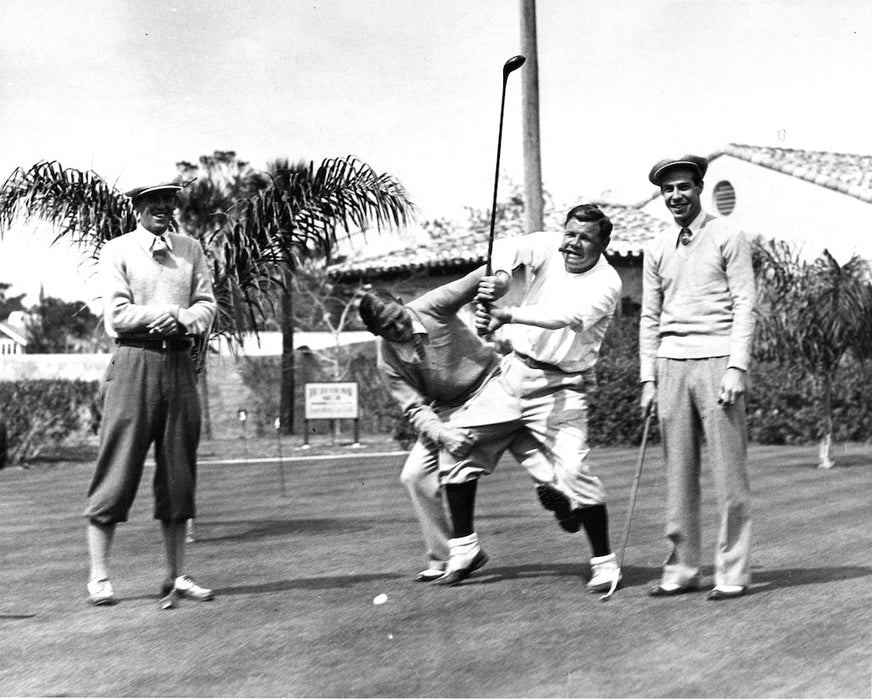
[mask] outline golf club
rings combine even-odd
[[[653,412],[650,408],[647,412],[639,455],[631,491],[631,495],[618,560],[618,575],[616,575],[608,592],[599,598],[602,601],[608,601],[616,590],[627,544],[633,512],[637,496],[638,488],[647,445],[647,441],[651,422],[653,416]]]
[[[503,67],[502,89],[495,171],[488,246],[486,261],[486,275],[490,276],[492,272],[492,253],[494,240],[496,211],[499,177],[499,171],[504,114],[506,87],[509,74],[521,67],[526,62],[526,57],[518,55],[507,60]]]

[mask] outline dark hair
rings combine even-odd
[[[612,223],[606,214],[595,204],[581,204],[570,209],[565,219],[564,226],[574,219],[583,222],[599,222],[599,230],[600,240],[603,241],[610,237],[613,227]]]
[[[381,335],[376,329],[378,325],[378,319],[387,305],[391,303],[403,304],[401,300],[389,291],[383,288],[373,288],[366,292],[361,298],[358,311],[361,319],[368,331],[376,335]]]

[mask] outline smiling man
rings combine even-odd
[[[89,601],[95,605],[111,605],[117,601],[109,575],[109,555],[117,524],[126,521],[142,475],[145,458],[153,443],[155,447],[154,517],[161,521],[168,573],[161,586],[164,608],[173,606],[177,596],[209,601],[214,593],[194,582],[185,572],[185,522],[195,515],[196,456],[200,431],[200,413],[192,356],[193,336],[207,332],[217,309],[203,249],[197,241],[170,231],[180,185],[166,184],[138,188],[127,193],[137,214],[138,228],[108,242],[101,248],[99,270],[102,288],[106,330],[117,346],[103,382],[103,419],[100,430],[100,446],[85,513],[91,567],[87,587]]]
[[[506,294],[512,271],[523,265],[533,278],[519,307],[479,306],[476,322],[480,333],[489,334],[506,324],[513,351],[503,358],[499,374],[452,421],[453,425],[474,430],[476,445],[467,457],[455,461],[443,452],[441,469],[454,530],[446,580],[459,580],[466,576],[480,546],[472,522],[477,480],[495,461],[488,451],[506,431],[521,430],[533,436],[553,467],[553,476],[536,487],[542,505],[553,511],[561,527],[570,533],[585,529],[592,553],[589,591],[606,591],[621,574],[609,543],[605,488],[589,467],[587,435],[588,390],[596,383],[594,371],[603,339],[622,291],[620,277],[604,256],[612,231],[611,221],[595,204],[583,204],[568,211],[562,232],[545,231],[494,241],[493,275],[484,277],[479,286],[479,301],[486,302]]]
[[[743,596],[750,582],[749,552],[751,541],[750,493],[747,470],[747,433],[744,398],[755,320],[755,290],[750,247],[743,233],[703,211],[701,199],[708,162],[705,158],[689,155],[657,162],[649,173],[649,181],[660,188],[664,201],[676,224],[651,243],[644,253],[643,296],[640,326],[640,355],[641,407],[644,414],[656,408],[661,429],[668,482],[666,535],[672,547],[659,583],[651,588],[650,595],[659,597],[679,595],[699,588],[701,532],[700,527],[700,456],[702,439],[705,435],[721,511],[715,559],[714,585],[708,599],[721,600]]]

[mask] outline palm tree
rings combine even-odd
[[[213,283],[217,296],[228,300],[234,297],[230,281],[233,277],[225,273],[225,260],[217,258],[222,248],[222,230],[228,225],[229,213],[238,201],[252,196],[269,185],[270,179],[265,173],[255,170],[246,162],[239,159],[234,151],[216,151],[211,155],[202,155],[196,165],[187,161],[175,163],[181,182],[188,183],[178,195],[178,223],[186,234],[201,241],[212,268]],[[239,307],[227,303],[219,305],[220,312],[210,335],[222,335],[237,338],[246,330],[257,330],[253,322]],[[208,388],[208,363],[203,361],[198,378],[198,384],[203,412],[203,431],[207,438],[212,438],[211,415]],[[199,344],[199,352],[209,353],[208,342]],[[229,308],[235,308],[234,314],[229,313]]]
[[[211,260],[218,310],[215,330],[241,340],[243,331],[255,328],[280,291],[287,288],[287,275],[293,274],[300,260],[315,257],[329,258],[340,238],[374,226],[375,230],[407,224],[415,208],[401,184],[390,174],[380,174],[354,156],[326,159],[319,165],[277,167],[268,183],[247,181],[245,187],[225,198],[217,196],[209,182],[194,185],[203,197],[194,197],[182,209],[181,222],[200,238]],[[0,236],[18,220],[43,220],[56,228],[55,241],[63,239],[84,245],[96,260],[103,242],[133,229],[137,225],[130,200],[96,173],[65,168],[55,161],[42,161],[27,169],[17,168],[0,189]],[[215,165],[220,171],[223,159],[218,151]],[[291,423],[282,415],[286,432]]]
[[[760,307],[758,330],[758,350],[764,358],[797,364],[809,373],[821,389],[822,413],[818,468],[830,468],[834,465],[831,448],[833,428],[832,396],[834,380],[843,357],[849,352],[859,359],[867,355],[872,344],[872,273],[868,262],[856,255],[841,266],[826,249],[816,260],[810,262],[802,260],[792,246],[784,241],[771,241],[765,244],[758,241],[754,248],[754,265],[758,283]]]
[[[244,209],[238,212],[232,232],[244,240],[281,240],[286,254],[282,267],[284,275],[293,275],[303,259],[318,259],[328,262],[340,237],[350,238],[353,234],[367,231],[371,226],[378,230],[405,225],[414,214],[415,208],[401,184],[392,176],[375,172],[371,167],[352,156],[324,160],[316,169],[313,162],[292,164],[285,160],[270,162],[271,185],[244,203]],[[294,413],[295,373],[293,338],[293,287],[286,277],[280,291],[283,341],[280,416],[281,429],[286,435],[293,432]]]

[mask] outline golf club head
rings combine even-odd
[[[505,62],[503,69],[503,73],[504,79],[512,72],[521,67],[526,62],[526,57],[522,55],[516,55]]]

